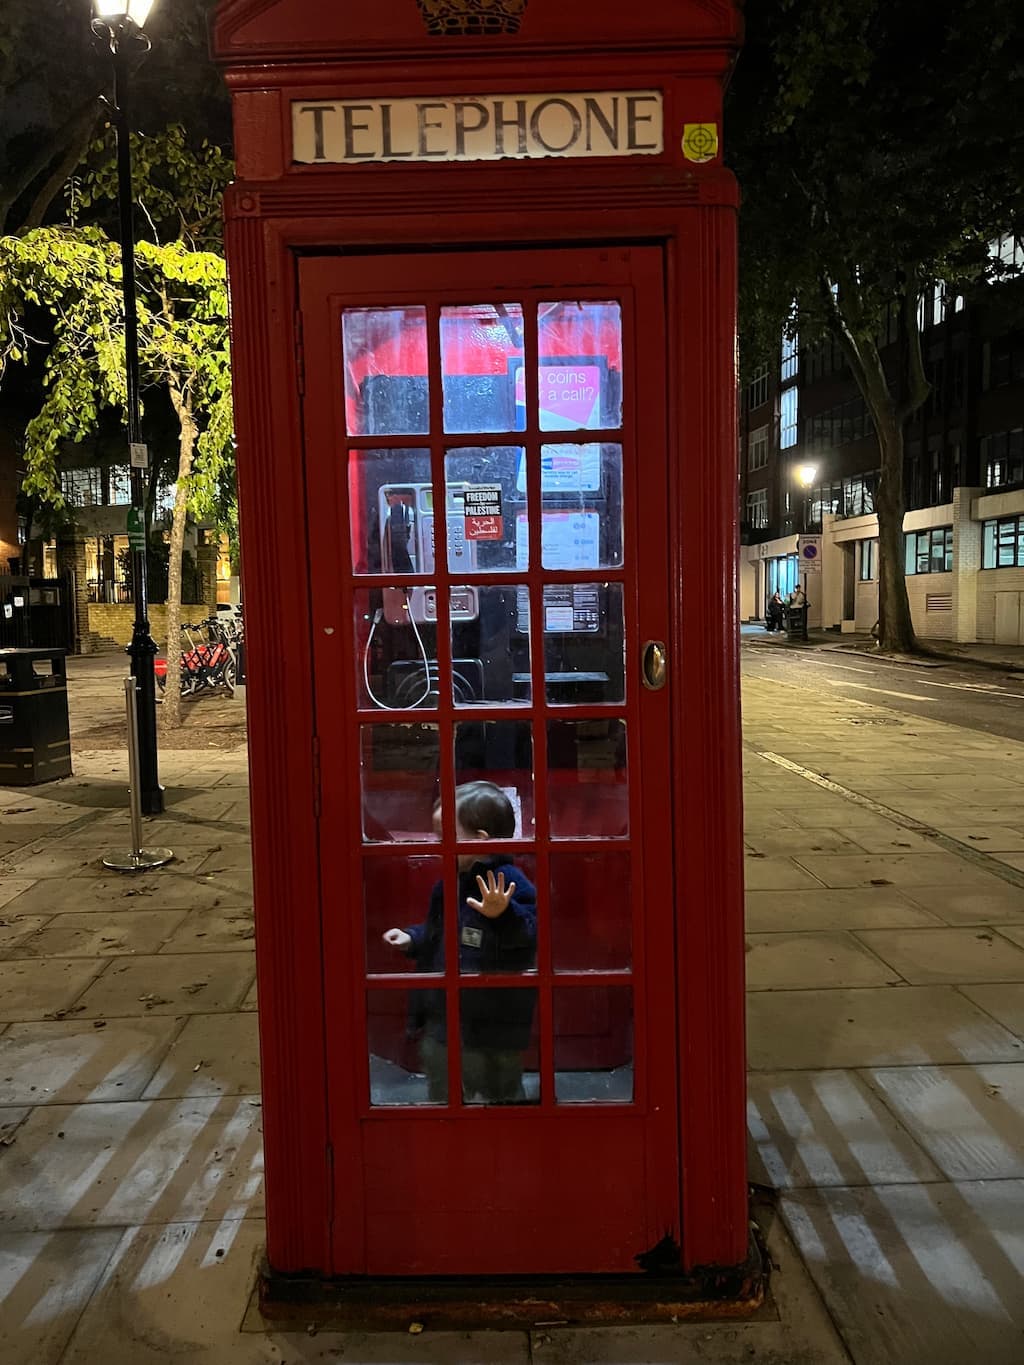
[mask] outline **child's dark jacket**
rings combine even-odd
[[[534,968],[536,956],[536,889],[520,870],[500,856],[479,861],[459,877],[458,933],[461,973],[523,973]],[[460,1004],[463,1047],[502,1050],[524,1050],[529,1044],[536,998],[535,988],[493,989],[462,989]],[[421,972],[444,971],[443,887],[440,882],[433,887],[427,919],[421,924],[405,928],[412,941],[406,951]],[[447,1041],[444,991],[440,990],[414,991],[410,1003],[411,1026],[440,1041]],[[497,919],[489,919],[468,905],[468,898],[481,899],[476,877],[504,873],[506,887],[514,881],[516,888],[508,907]]]

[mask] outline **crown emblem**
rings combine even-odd
[[[416,0],[429,34],[443,36],[488,36],[518,32],[528,0]]]

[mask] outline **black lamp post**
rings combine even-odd
[[[159,783],[156,727],[155,644],[149,629],[145,521],[145,502],[148,455],[141,433],[139,364],[134,251],[133,203],[128,95],[130,70],[151,48],[143,29],[154,0],[93,0],[92,31],[111,55],[113,71],[113,98],[109,105],[116,130],[118,165],[118,190],[125,325],[125,356],[127,391],[127,429],[130,457],[131,501],[128,522],[135,613],[132,638],[127,650],[137,689],[138,740],[141,809],[151,816],[163,812],[163,790]],[[172,686],[176,680],[173,671],[168,676]]]

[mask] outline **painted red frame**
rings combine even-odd
[[[304,0],[226,0],[219,13],[214,49],[227,66],[234,100],[239,181],[227,197],[227,248],[231,275],[241,520],[245,554],[253,840],[267,1176],[268,1254],[275,1270],[332,1273],[333,1164],[327,1115],[324,991],[317,839],[318,765],[312,687],[295,686],[281,701],[280,658],[313,661],[308,613],[282,609],[279,547],[308,545],[302,465],[302,338],[297,321],[297,256],[345,247],[508,246],[536,246],[620,241],[658,246],[666,263],[670,580],[679,587],[672,601],[672,774],[669,792],[676,860],[676,958],[682,1240],[684,1266],[737,1264],[747,1249],[743,984],[742,856],[736,615],[735,184],[718,159],[697,167],[683,161],[678,138],[684,121],[721,122],[721,91],[739,38],[738,7],[721,0],[695,0],[673,7],[671,27],[650,34],[617,4],[530,0],[539,20],[516,40],[467,40],[462,46],[414,37],[408,23],[389,29],[400,0],[382,2],[347,35],[345,15]],[[653,83],[665,92],[666,153],[648,160],[294,169],[287,160],[290,98],[411,92],[438,95],[486,90],[637,88]],[[585,45],[573,45],[564,28],[577,10]]]

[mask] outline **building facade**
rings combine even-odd
[[[926,372],[933,390],[907,428],[905,469],[904,567],[915,629],[920,638],[1024,644],[1024,316],[1011,286],[992,286],[979,301],[968,302],[939,285],[922,297],[919,313]],[[842,632],[870,630],[878,616],[878,534],[874,503],[881,458],[871,419],[839,346],[830,340],[808,348],[784,339],[777,363],[754,374],[740,393],[740,595],[742,619],[762,619],[768,598],[778,589],[785,596],[796,585],[798,536],[821,534],[821,572],[808,575],[809,624]],[[992,249],[1007,266],[1024,269],[1024,246],[1019,236],[1006,235]],[[882,337],[883,359],[895,340],[894,316]]]

